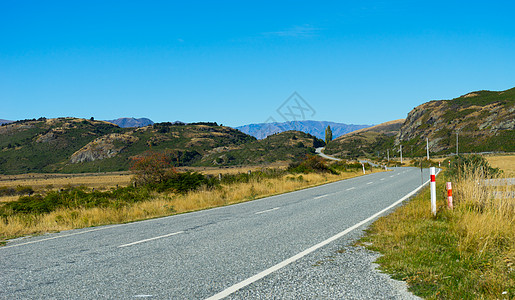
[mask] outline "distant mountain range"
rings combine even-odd
[[[324,121],[319,121],[305,120],[303,121],[299,121],[267,123],[252,124],[235,127],[237,129],[243,132],[259,139],[263,139],[273,134],[293,130],[308,133],[321,139],[325,139],[325,129],[330,125],[334,139],[345,134],[361,129],[370,127],[373,125],[361,125],[347,124]]]
[[[117,118],[119,119],[111,120],[106,120],[106,121],[117,125],[120,127],[124,128],[143,127],[150,125],[153,125],[154,123],[153,121],[147,118]]]
[[[4,124],[8,124],[13,122],[15,121],[8,120],[0,119],[0,125]]]

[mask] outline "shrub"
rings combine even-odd
[[[136,184],[145,186],[150,185],[157,185],[167,180],[172,177],[177,173],[175,169],[172,165],[171,158],[167,155],[163,153],[151,151],[146,151],[143,155],[133,158],[130,170],[134,175],[133,179]]]
[[[451,162],[450,167],[447,171],[447,175],[453,178],[459,178],[466,177],[466,174],[473,173],[479,173],[486,178],[493,177],[491,176],[499,175],[502,171],[497,168],[492,168],[484,157],[476,154],[470,155],[458,155],[451,158]]]
[[[77,187],[56,191],[52,191],[43,196],[39,194],[28,196],[22,196],[16,201],[5,203],[0,209],[0,215],[8,215],[9,213],[20,214],[42,214],[51,212],[59,208],[80,208],[103,207],[113,206],[118,207],[137,202],[146,200],[150,198],[150,192],[146,189],[138,189],[131,187],[120,188],[105,192],[95,191],[89,192],[84,188]]]
[[[291,163],[288,168],[288,171],[292,173],[328,173],[337,174],[336,171],[328,167],[324,159],[318,156],[312,155],[307,155],[305,159],[301,161]]]
[[[180,173],[174,173],[164,180],[156,184],[150,185],[151,188],[159,192],[163,192],[169,190],[176,191],[174,192],[184,193],[192,190],[196,190],[203,186],[209,188],[213,188],[218,182],[213,178],[208,178],[204,175],[196,172],[184,172]]]
[[[330,166],[334,171],[347,171],[345,172],[352,171],[357,171],[362,169],[362,167],[361,163],[357,162],[356,162],[339,161],[334,163]],[[367,162],[365,165],[366,169],[370,168],[370,166]]]

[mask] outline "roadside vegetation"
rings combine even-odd
[[[500,179],[504,177],[500,170],[491,167],[483,157],[476,155],[455,157],[451,162],[451,166],[441,175],[437,177],[438,212],[436,217],[432,216],[430,210],[430,197],[428,188],[393,213],[376,221],[369,229],[367,235],[359,242],[372,250],[381,252],[383,256],[378,259],[381,270],[392,275],[396,279],[407,281],[411,291],[417,295],[429,299],[515,299],[515,211],[514,186],[484,181],[491,179]],[[453,188],[454,210],[447,209],[447,195],[444,184],[451,180]]]
[[[30,188],[4,189],[0,190],[16,193],[10,201],[0,202],[0,242],[13,237],[101,225],[129,222],[221,206],[247,201],[357,176],[362,174],[361,163],[345,162],[330,164],[318,156],[308,156],[302,161],[290,164],[287,169],[277,168],[263,169],[242,173],[207,175],[196,172],[180,172],[175,169],[169,156],[159,152],[147,152],[132,160],[132,182],[127,186],[113,188],[106,190],[98,190],[84,186],[69,186],[57,189],[34,190]]]

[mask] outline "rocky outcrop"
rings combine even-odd
[[[464,142],[463,146],[465,151],[513,151],[513,141],[509,140],[515,128],[515,88],[502,92],[480,91],[467,94],[452,100],[431,101],[418,106],[409,113],[395,140],[396,145],[407,143],[416,149],[425,147],[426,138],[429,139],[430,152],[448,152],[454,150],[456,145],[455,138],[457,132]]]
[[[113,133],[96,139],[77,151],[72,155],[70,159],[71,163],[76,163],[87,162],[105,159],[114,157],[122,151],[133,143],[139,140],[138,138],[130,134],[125,134]]]

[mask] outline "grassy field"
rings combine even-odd
[[[515,155],[506,155],[502,156],[486,156],[486,158],[491,165],[496,168],[499,168],[503,170],[507,177],[511,177],[511,178],[515,177]]]
[[[447,209],[445,183],[450,179],[441,174],[437,178],[438,213],[436,218],[431,215],[429,189],[426,189],[393,213],[376,221],[370,228],[360,243],[384,255],[377,260],[381,269],[395,278],[407,281],[412,292],[426,299],[515,299],[515,211],[514,186],[495,186],[480,184],[485,177],[478,172],[471,171],[453,183],[454,210]],[[507,175],[514,171],[511,157],[489,157],[489,161],[498,162]]]
[[[28,186],[32,187],[35,191],[50,189],[59,189],[68,186],[87,186],[85,187],[105,190],[118,186],[124,186],[129,184],[131,175],[127,172],[118,172],[114,173],[82,174],[33,174],[11,175],[6,175],[0,176],[0,187],[7,187]]]
[[[248,201],[264,197],[292,191],[362,175],[361,171],[357,172],[342,172],[338,175],[325,173],[323,174],[315,173],[296,175],[290,174],[277,178],[253,179],[248,182],[243,182],[232,184],[222,184],[218,189],[203,189],[182,194],[178,193],[153,193],[151,199],[147,201],[135,202],[129,205],[82,208],[61,208],[51,212],[42,214],[26,214],[10,215],[0,219],[0,242],[18,236],[29,235],[102,225],[128,222],[177,214]],[[59,181],[71,178],[48,179],[34,178],[41,187],[49,183],[56,186],[64,182]],[[108,178],[101,176],[91,176],[90,186],[97,186]],[[128,175],[116,174],[112,181],[119,180],[129,180]],[[204,171],[215,174],[229,171],[209,169]],[[29,185],[36,186],[30,179],[24,178],[22,182]],[[235,173],[244,169],[233,169]],[[87,182],[84,177],[81,182]],[[16,200],[17,196],[11,199]],[[248,168],[244,168],[246,173]]]

